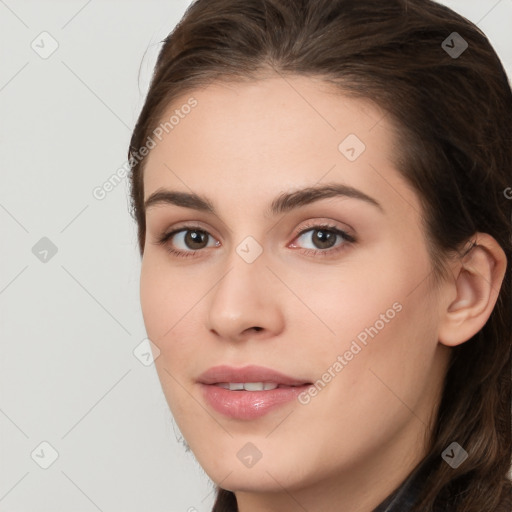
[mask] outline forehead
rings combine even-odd
[[[398,147],[394,127],[382,109],[371,101],[347,97],[332,85],[309,77],[277,77],[251,82],[235,83],[215,83],[182,95],[170,105],[161,121],[160,139],[153,137],[156,144],[147,158],[144,174],[145,199],[158,188],[165,187],[196,192],[223,200],[228,199],[245,204],[266,200],[277,191],[288,190],[292,187],[309,186],[325,180],[349,184],[379,198],[383,204],[402,200],[419,210],[419,204],[393,165]],[[183,106],[195,103],[193,109]]]

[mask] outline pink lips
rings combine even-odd
[[[312,384],[304,380],[293,378],[271,369],[253,365],[240,368],[225,366],[218,366],[210,368],[198,378],[206,402],[216,411],[226,416],[237,419],[250,420],[261,417],[277,407],[296,399],[299,394]],[[234,391],[215,385],[221,383],[253,383],[255,382],[274,383],[279,385],[276,389],[259,391],[238,390]]]

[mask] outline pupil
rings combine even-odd
[[[314,230],[317,235],[320,245],[321,248],[328,248],[332,247],[333,243],[329,243],[335,241],[336,236],[335,234],[325,230]]]
[[[189,232],[186,238],[187,246],[189,242],[194,243],[199,243],[203,242],[204,244],[203,236],[204,238],[207,234],[199,231],[189,231]]]

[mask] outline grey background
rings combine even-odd
[[[125,178],[100,201],[92,193],[124,165],[130,135],[145,96],[160,42],[181,18],[189,1],[28,1],[0,0],[0,220],[1,226],[0,279],[0,511],[127,511],[209,511],[213,501],[213,485],[179,440],[181,436],[170,415],[153,366],[145,366],[133,353],[146,337],[139,302],[139,279],[140,261],[136,246],[136,230],[128,211],[128,184]],[[512,0],[455,0],[442,2],[473,21],[486,33],[512,77]],[[48,53],[52,43],[50,36],[39,36],[46,30],[59,45],[54,53],[43,59],[30,45]],[[49,442],[59,456],[46,470],[40,466],[51,462],[52,450],[41,442]]]

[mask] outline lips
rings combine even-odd
[[[303,386],[311,383],[310,381],[303,379],[291,377],[270,368],[253,365],[246,366],[241,368],[236,368],[224,365],[211,368],[199,376],[198,382],[208,385],[226,383],[254,383],[259,382],[274,383],[281,387]]]
[[[259,366],[250,365],[242,368],[235,368],[227,366],[220,366],[212,367],[201,375],[198,379],[203,398],[208,406],[215,411],[234,420],[256,420],[276,409],[297,400],[297,397],[312,384],[304,379],[291,377],[272,369]]]

